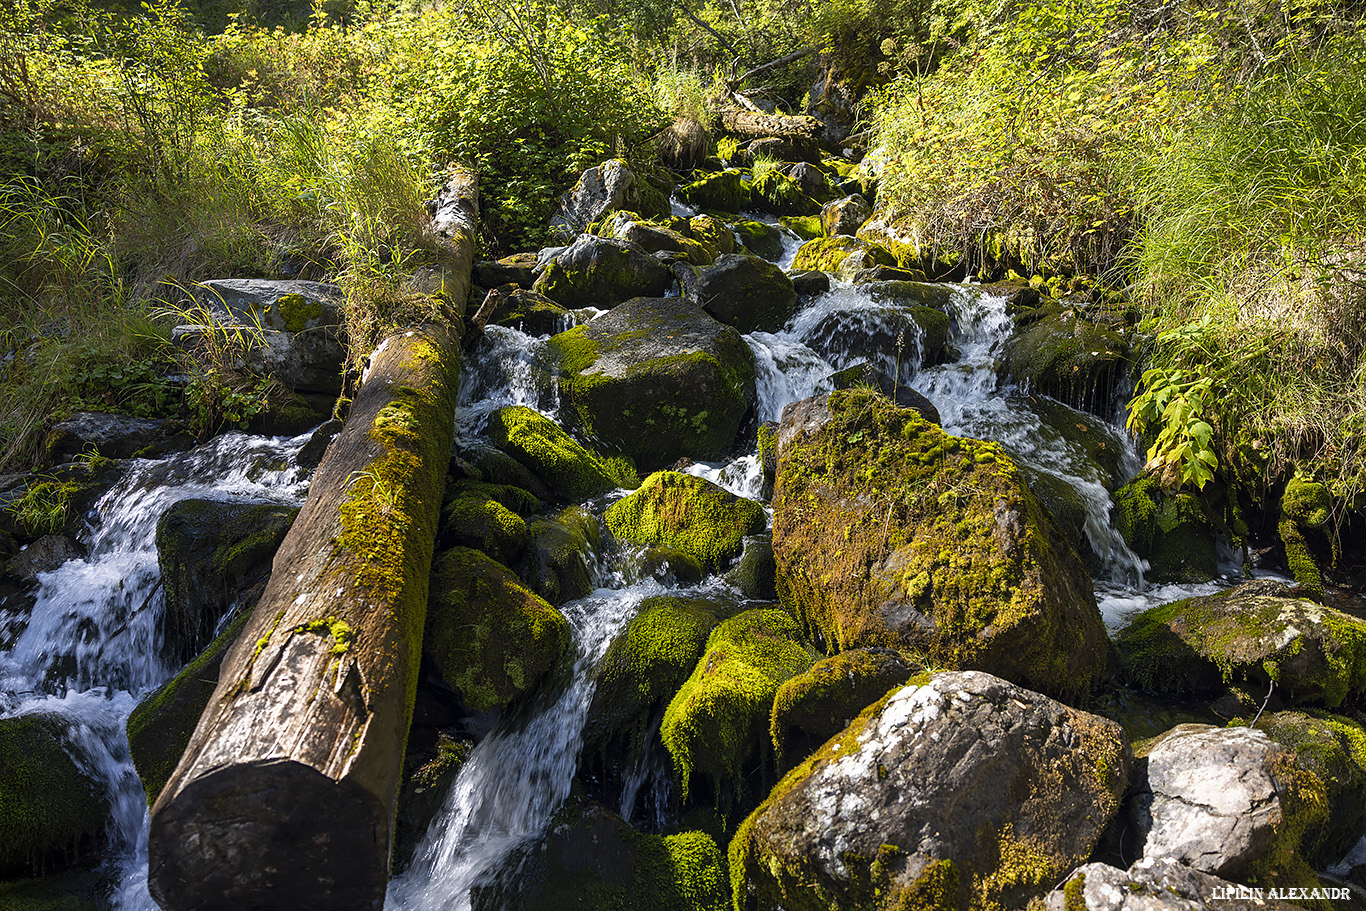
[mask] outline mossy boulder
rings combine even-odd
[[[177,674],[140,702],[126,722],[130,753],[146,793],[149,807],[154,803],[181,758],[218,682],[220,666],[227,649],[235,642],[251,614],[251,609],[241,609],[225,630]]]
[[[646,599],[626,629],[615,638],[595,670],[596,687],[585,725],[584,740],[586,753],[598,752],[619,761],[640,754],[652,723],[692,673],[723,610],[721,605],[702,599],[663,596]]]
[[[779,224],[803,241],[810,240],[824,235],[819,215],[785,215],[778,218]]]
[[[876,244],[889,251],[895,260],[895,265],[919,272],[936,281],[960,281],[966,278],[967,272],[962,252],[940,249],[934,241],[935,232],[912,219],[895,217],[889,210],[875,213],[858,228],[856,235],[859,239]]]
[[[783,682],[808,669],[816,658],[803,642],[800,628],[784,610],[756,608],[721,622],[709,635],[706,651],[666,709],[660,729],[661,740],[671,756],[686,799],[694,775],[707,775],[715,789],[717,798],[724,801],[741,794],[744,771],[769,742],[767,725],[776,691]]]
[[[767,173],[752,182],[751,189],[751,205],[758,210],[780,215],[815,215],[820,212],[821,204],[803,191],[797,182],[790,177],[775,170]]]
[[[843,730],[867,707],[881,698],[893,687],[903,684],[921,669],[890,649],[873,648],[850,650],[819,660],[807,671],[785,682],[776,693],[770,721],[770,735],[778,757],[801,758]]]
[[[667,201],[660,199],[660,193],[632,171],[623,159],[611,159],[601,164],[585,170],[574,186],[562,196],[559,208],[549,223],[553,234],[566,240],[573,237],[610,212],[623,209],[629,209],[651,215],[667,213]]]
[[[736,909],[811,911],[931,908],[946,911],[988,908],[1023,909],[1089,856],[1120,805],[1133,761],[1119,725],[980,672],[948,672],[916,679],[868,707],[853,723],[785,776],[736,833],[728,852]]]
[[[423,646],[424,655],[471,710],[486,711],[505,706],[532,688],[556,665],[569,643],[569,625],[560,612],[522,585],[512,571],[476,550],[457,547],[440,554],[434,564]]]
[[[896,265],[896,260],[887,250],[879,245],[848,236],[838,236],[813,239],[805,243],[797,252],[792,265],[793,270],[817,270],[832,273],[843,280],[850,280],[858,270],[876,265]]]
[[[575,322],[572,313],[545,295],[529,290],[519,288],[506,297],[495,311],[491,323],[496,325],[513,328],[533,336],[549,335],[569,329]]]
[[[713,262],[715,255],[703,244],[671,228],[630,219],[625,219],[612,227],[612,236],[632,244],[651,254],[662,252],[681,253],[688,262],[696,266],[706,266]]]
[[[835,189],[823,170],[815,164],[803,161],[795,164],[786,170],[786,174],[796,185],[801,192],[821,203],[827,202],[835,196]]]
[[[437,539],[439,547],[461,546],[480,550],[498,562],[510,565],[519,557],[527,545],[528,535],[527,524],[524,519],[487,492],[476,489],[466,489],[444,504]]]
[[[1074,870],[1065,881],[1043,899],[1043,911],[1187,911],[1198,908],[1216,907],[1223,911],[1304,911],[1301,904],[1257,895],[1270,893],[1268,888],[1253,889],[1202,872],[1170,858],[1139,858],[1126,871],[1100,862],[1088,863]],[[1212,896],[1229,896],[1215,903],[1210,900]]]
[[[758,535],[745,538],[743,552],[739,561],[726,577],[740,592],[743,597],[757,601],[776,601],[776,567],[770,535]]]
[[[162,629],[165,655],[179,665],[189,661],[208,646],[222,617],[241,602],[242,593],[269,576],[272,559],[298,513],[298,508],[269,502],[187,499],[176,502],[163,513],[157,524],[156,543],[165,599]]]
[[[686,203],[699,208],[731,213],[739,212],[746,201],[742,193],[740,172],[736,170],[729,170],[707,175],[679,186],[676,190],[678,197]]]
[[[753,254],[770,261],[777,261],[782,257],[784,250],[783,235],[781,229],[773,225],[753,220],[743,220],[734,223],[732,227],[735,235],[743,246]]]
[[[573,800],[556,815],[545,837],[514,852],[489,884],[474,887],[471,894],[472,911],[503,911],[582,908],[597,911],[637,911],[646,907],[660,911],[730,911],[723,854],[711,836],[697,830],[664,836],[637,833],[621,817],[597,803]]]
[[[570,310],[586,307],[609,308],[634,297],[662,295],[674,282],[672,272],[661,261],[633,245],[619,240],[585,235],[580,237],[548,263],[537,279],[533,290]]]
[[[1198,496],[1184,492],[1164,492],[1157,476],[1146,472],[1115,492],[1115,525],[1131,549],[1150,564],[1144,578],[1153,582],[1203,582],[1215,578],[1218,568],[1215,531]]]
[[[590,565],[600,547],[599,523],[596,518],[583,509],[576,507],[565,510],[554,517],[534,517],[527,522],[528,541],[524,555],[518,566],[519,575],[532,590],[551,604],[556,606],[589,594],[595,587]]]
[[[177,422],[160,419],[140,418],[97,412],[77,412],[54,425],[45,436],[43,446],[44,459],[47,464],[58,464],[70,461],[84,453],[93,452],[110,459],[127,459],[146,452],[161,454],[167,451],[167,443],[183,426]]]
[[[1078,555],[1059,535],[998,444],[952,437],[914,411],[900,408],[873,390],[850,389],[788,405],[778,433],[779,463],[773,502],[773,536],[780,600],[831,650],[876,646],[916,650],[942,666],[979,669],[1055,694],[1086,694],[1111,668],[1112,650],[1098,611],[1090,579]]]
[[[543,480],[557,494],[570,502],[580,502],[613,490],[617,485],[607,464],[572,438],[552,420],[525,406],[513,406],[497,410],[490,415],[486,432],[493,443]]]
[[[689,232],[694,240],[703,245],[711,255],[713,260],[719,256],[736,252],[736,240],[734,232],[721,220],[709,215],[696,215],[688,220]]]
[[[738,497],[707,480],[680,472],[662,471],[649,476],[638,490],[610,506],[604,516],[607,526],[618,539],[643,544],[659,544],[680,549],[699,560],[705,568],[716,569],[741,555],[744,537],[762,532],[767,524],[766,513],[758,502]]]
[[[758,331],[777,332],[796,311],[798,300],[792,281],[777,265],[756,257],[740,254],[722,255],[713,265],[688,276],[683,288],[684,296],[722,323],[733,327],[743,334]]]
[[[1278,526],[1278,532],[1285,550],[1286,563],[1296,582],[1314,597],[1322,597],[1324,589],[1323,575],[1320,568],[1321,558],[1316,557],[1315,551],[1328,551],[1336,558],[1336,553],[1331,538],[1323,531],[1332,515],[1332,499],[1326,485],[1297,476],[1288,481],[1281,499],[1281,516]]]
[[[1366,733],[1361,724],[1350,719],[1316,710],[1267,713],[1260,718],[1257,728],[1292,753],[1295,765],[1304,775],[1312,776],[1311,790],[1324,794],[1325,817],[1319,824],[1305,830],[1299,847],[1300,853],[1314,869],[1325,869],[1339,863],[1366,833]]]
[[[872,208],[864,197],[858,194],[852,194],[826,204],[821,210],[820,218],[824,234],[831,237],[843,235],[856,236],[858,229],[872,216]]]
[[[1076,306],[1052,304],[1017,317],[1020,326],[1007,342],[1003,353],[1002,368],[1005,375],[1028,389],[1053,397],[1083,411],[1105,416],[1111,411],[1116,381],[1128,370],[1130,363],[1130,345],[1126,335],[1109,324],[1092,320],[1088,311]]]
[[[1293,704],[1317,704],[1328,708],[1359,703],[1366,690],[1366,620],[1296,597],[1282,583],[1258,580],[1212,595],[1182,600],[1145,611],[1117,634],[1116,641],[1128,680],[1145,690],[1176,695],[1214,691],[1226,681],[1249,681],[1261,688],[1274,681],[1278,695]]]
[[[755,401],[753,355],[738,331],[720,323],[692,303],[680,298],[638,298],[548,341],[547,349],[558,375],[563,418],[586,435],[630,457],[644,471],[671,465],[679,458],[714,459],[723,456],[734,443],[744,417]]]
[[[109,811],[108,797],[103,787],[90,777],[73,757],[66,733],[71,722],[59,714],[33,713],[0,719],[0,876],[25,876],[63,868],[95,848],[103,838]]]
[[[527,495],[541,501],[552,501],[557,497],[545,480],[483,437],[456,439],[450,463],[450,475],[458,484],[473,483],[520,489]],[[448,490],[448,495],[454,496],[453,491]],[[510,504],[500,499],[506,505],[513,508]],[[520,509],[513,509],[526,516]]]

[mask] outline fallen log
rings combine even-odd
[[[273,908],[338,911],[383,908],[395,805],[417,680],[435,535],[453,433],[460,353],[458,326],[428,325],[392,335],[375,351],[346,423],[315,473],[306,503],[274,559],[272,576],[245,631],[224,657],[218,684],[177,767],[152,809],[149,851],[151,894],[166,911]],[[453,244],[473,243],[473,224],[443,233]]]

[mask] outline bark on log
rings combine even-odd
[[[347,421],[315,473],[305,505],[275,558],[271,578],[247,628],[224,658],[217,687],[175,771],[152,809],[149,851],[151,893],[167,911],[269,909],[346,911],[383,908],[395,805],[417,680],[435,535],[453,433],[460,353],[458,327],[429,325],[393,335],[376,351]]]
[[[771,136],[816,139],[820,135],[821,123],[817,119],[808,115],[789,116],[758,113],[750,111],[728,110],[721,112],[722,129],[728,134],[741,139],[757,139]]]

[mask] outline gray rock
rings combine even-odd
[[[52,534],[41,537],[23,549],[10,560],[6,568],[8,572],[22,579],[33,579],[39,573],[54,570],[70,560],[85,557],[85,550],[77,542],[64,535]]]
[[[610,212],[630,207],[638,180],[624,160],[612,159],[598,166],[585,170],[575,185],[561,199],[559,209],[550,222],[552,233],[566,240],[576,236],[588,226]]]
[[[1248,728],[1217,728],[1205,725],[1181,725],[1164,735],[1147,757],[1147,779],[1131,800],[1130,813],[1140,839],[1144,858],[1169,858],[1215,876],[1237,877],[1276,846],[1283,817],[1281,794],[1284,788],[1272,766],[1286,752],[1262,732]]]
[[[800,298],[808,298],[829,291],[831,287],[830,277],[826,272],[808,270],[790,273],[790,277]]]
[[[903,305],[894,302],[884,305],[877,304],[855,310],[834,310],[806,329],[802,339],[811,349],[836,366],[865,362],[871,363],[877,370],[902,385],[910,385],[920,368],[944,361],[950,325],[950,318],[940,310],[920,305]]]
[[[917,897],[939,896],[937,907],[967,907],[970,893],[1007,907],[1020,907],[1089,856],[1119,804],[1132,760],[1120,724],[1073,709],[984,672],[939,673],[922,685],[908,685],[891,694],[824,747],[780,785],[741,828],[731,849],[733,876],[740,875],[761,908],[882,910],[910,906]],[[1028,844],[1031,877],[996,876],[1004,856],[1013,856]]]
[[[1045,911],[1201,911],[1213,907],[1225,911],[1291,911],[1300,907],[1289,902],[1259,896],[1267,890],[1238,885],[1167,859],[1143,858],[1133,864],[1127,872],[1102,863],[1089,863],[1075,870],[1068,878],[1068,882],[1049,893],[1044,899]]]
[[[861,195],[854,194],[827,203],[821,210],[821,223],[828,236],[846,235],[854,236],[858,229],[872,214],[872,208]]]
[[[787,173],[802,192],[820,202],[830,199],[832,195],[832,188],[825,174],[813,164],[806,162],[799,162],[789,169]]]
[[[742,254],[729,254],[718,257],[714,265],[695,273],[683,285],[684,296],[721,322],[745,333],[756,331],[777,332],[797,310],[798,297],[793,282],[777,265],[759,258]]]
[[[584,235],[551,259],[535,283],[534,290],[568,309],[587,307],[609,308],[634,297],[663,295],[674,283],[674,275],[668,267],[636,246],[620,240]]]
[[[182,427],[178,422],[93,412],[79,412],[54,426],[48,433],[44,442],[44,451],[50,464],[60,464],[91,450],[106,458],[125,459],[150,449],[160,454],[159,446]]]
[[[256,340],[246,353],[242,366],[255,373],[269,375],[294,391],[336,394],[342,387],[342,372],[346,351],[341,289],[332,285],[303,281],[277,281],[250,279],[227,279],[202,282],[196,289],[197,301],[215,321],[217,326],[193,325],[177,327],[172,338],[185,347],[204,343],[206,333],[241,333]]]

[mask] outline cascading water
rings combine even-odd
[[[119,911],[155,911],[147,887],[147,806],[143,789],[129,754],[125,724],[138,699],[178,670],[162,662],[157,633],[163,608],[155,542],[157,520],[170,505],[184,498],[263,499],[297,505],[306,490],[304,476],[292,459],[307,437],[289,439],[259,438],[233,432],[191,451],[160,460],[134,460],[127,465],[121,478],[95,503],[83,538],[88,554],[38,576],[39,588],[27,621],[8,651],[0,652],[0,718],[41,712],[64,719],[73,758],[93,779],[107,787],[111,809],[108,861],[119,879],[112,905]]]

